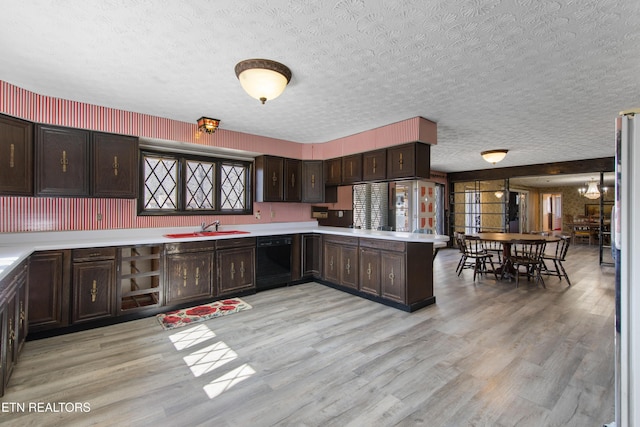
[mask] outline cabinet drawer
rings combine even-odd
[[[165,244],[165,249],[167,254],[181,253],[190,252],[213,251],[215,248],[215,241],[200,241],[196,242],[185,242]]]
[[[405,252],[406,248],[406,243],[401,241],[385,240],[371,239],[361,238],[359,243],[361,248],[362,247],[392,251],[399,252]]]
[[[256,237],[249,237],[247,238],[242,238],[222,239],[216,241],[216,249],[222,249],[240,247],[256,247]]]
[[[116,255],[116,248],[112,247],[107,248],[95,248],[73,249],[72,254],[73,262],[79,262],[100,260],[115,259]]]
[[[357,238],[353,237],[334,235],[324,235],[324,238],[323,236],[325,242],[335,243],[341,245],[357,246]]]

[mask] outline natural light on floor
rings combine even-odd
[[[183,359],[196,378],[216,370],[228,363],[237,359],[238,355],[221,340],[208,346],[193,352],[183,357]],[[254,369],[249,364],[245,364],[225,373],[202,387],[210,399],[214,398],[255,373]],[[169,337],[177,351],[181,351],[216,338],[216,334],[203,324],[199,324],[182,330],[173,334]]]

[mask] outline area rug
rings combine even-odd
[[[166,330],[173,329],[208,320],[213,318],[235,313],[253,308],[249,304],[238,298],[233,298],[217,301],[209,304],[201,305],[184,309],[167,312],[156,316],[162,327]]]

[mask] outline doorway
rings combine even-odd
[[[528,205],[527,201],[528,197],[528,191],[516,190],[510,190],[509,193],[508,216],[508,231],[512,233],[525,233],[529,232],[528,216]]]
[[[562,194],[550,193],[542,193],[542,231],[551,233],[562,231]]]

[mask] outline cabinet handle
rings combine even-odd
[[[401,153],[399,153],[399,169],[402,170],[403,168],[403,154]]]
[[[350,177],[354,176],[353,175],[353,161],[350,161]]]
[[[195,284],[196,288],[199,284],[198,281],[199,283],[199,267],[196,267],[195,282]]]
[[[9,319],[9,347],[13,347],[13,343],[15,339],[15,331],[13,325],[13,319]]]
[[[240,277],[243,278],[244,278],[245,269],[244,267],[244,263],[245,262],[241,261],[240,268]]]
[[[347,263],[345,267],[347,274],[350,275],[350,267],[351,269],[350,262],[350,258],[347,258]]]
[[[376,164],[376,159],[374,156],[373,160],[373,164],[372,171],[375,175],[376,171],[377,163]]]
[[[119,165],[118,161],[118,157],[116,156],[114,156],[114,161],[112,167],[114,171],[114,176],[118,176],[118,170],[120,165]]]
[[[15,146],[14,144],[10,144],[10,157],[9,166],[10,168],[14,168],[15,164],[14,160],[15,152]]]
[[[272,181],[272,186],[275,187],[277,183],[278,179],[276,173],[277,172],[273,172]]]
[[[94,280],[92,282],[92,287],[90,293],[91,297],[91,301],[93,304],[96,300],[97,294],[97,282],[98,281]]]
[[[183,269],[183,287],[186,287],[187,285],[187,269],[185,266]]]
[[[20,301],[20,312],[19,316],[20,322],[20,328],[22,328],[26,319],[26,314],[24,308],[24,302],[22,301]]]
[[[66,150],[63,150],[62,153],[62,158],[60,159],[60,163],[62,166],[62,172],[65,173],[67,172],[67,166],[69,162],[68,162]]]
[[[314,188],[315,188],[315,174],[312,174],[311,177],[311,187]]]
[[[233,280],[235,275],[235,266],[234,262],[231,262],[230,269],[231,280]]]
[[[295,175],[293,172],[291,175],[291,187],[293,188],[295,185]]]
[[[391,282],[392,287],[394,284],[395,274],[394,276],[393,266],[389,275],[390,276],[388,276]]]
[[[330,264],[330,270],[333,271],[334,267],[334,260],[333,256],[331,256],[329,266]]]
[[[371,263],[369,261],[368,265],[367,272],[366,270],[368,277],[368,279],[371,280],[371,275],[372,271],[371,267]]]
[[[334,166],[332,163],[330,169],[330,174],[331,178],[334,178]]]

